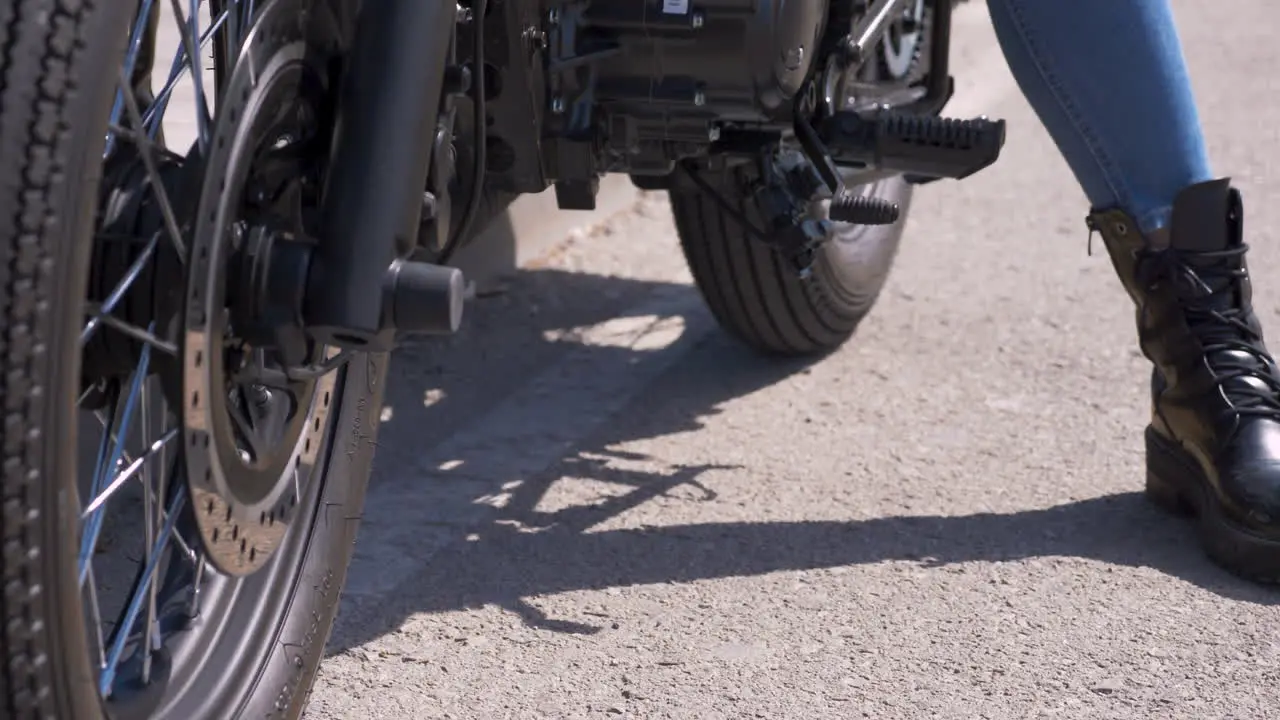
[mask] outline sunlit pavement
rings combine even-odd
[[[471,307],[462,336],[399,353],[381,435],[378,466],[338,627],[308,714],[313,720],[579,717],[698,718],[1273,718],[1280,671],[1280,594],[1236,581],[1203,560],[1188,525],[1148,508],[1140,496],[1146,372],[1134,346],[1131,309],[1103,256],[1087,256],[1083,198],[1003,66],[980,3],[957,15],[955,111],[1010,119],[1010,137],[1000,164],[963,183],[944,182],[919,191],[891,285],[851,346],[813,365],[757,360],[719,334],[688,281],[663,198],[651,197],[631,215],[583,234]],[[1235,0],[1229,13],[1210,3],[1177,2],[1217,166],[1244,189],[1259,311],[1270,328],[1280,328],[1280,82],[1276,76],[1280,14],[1265,0]]]

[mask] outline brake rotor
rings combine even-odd
[[[225,87],[220,89],[217,117],[207,139],[205,170],[198,207],[189,240],[182,349],[182,424],[187,483],[195,520],[208,558],[223,573],[244,576],[264,566],[287,531],[297,506],[318,468],[332,404],[336,372],[311,380],[289,381],[282,387],[243,384],[234,379],[244,363],[269,357],[273,349],[249,345],[238,332],[227,304],[245,291],[238,268],[243,264],[248,236],[266,226],[300,233],[302,190],[261,185],[258,168],[274,157],[278,177],[280,157],[297,156],[303,164],[328,151],[324,136],[326,124],[318,121],[335,85],[329,56],[339,45],[339,24],[308,0],[275,0],[262,9],[246,37]],[[294,182],[314,179],[306,165],[297,166]],[[251,436],[270,443],[266,449],[247,439]],[[329,353],[315,348],[313,359]]]

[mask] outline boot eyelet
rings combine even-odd
[[[1122,237],[1127,236],[1129,229],[1126,223],[1122,222],[1117,222],[1114,226],[1115,231],[1117,235]]]

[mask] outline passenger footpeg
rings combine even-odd
[[[903,173],[909,181],[918,183],[943,178],[962,179],[992,164],[999,158],[1005,137],[1005,121],[982,118],[969,120],[897,114],[886,112],[866,117],[854,112],[840,112],[826,119],[818,129],[818,134],[837,166],[890,170]]]

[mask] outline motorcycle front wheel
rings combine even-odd
[[[269,227],[305,233],[327,152],[328,108],[349,22],[346,0],[184,1],[194,18],[171,15],[170,3],[124,0],[14,0],[0,5],[0,399],[4,406],[0,484],[0,717],[21,720],[299,718],[335,618],[368,482],[388,360],[385,355],[341,355],[325,347],[307,347],[309,374],[300,373],[269,345],[244,337],[234,307],[252,244]],[[179,98],[182,78],[194,86],[190,99]],[[166,37],[177,42],[173,56],[159,49]]]

